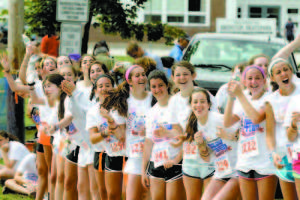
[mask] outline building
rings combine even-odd
[[[279,35],[283,36],[284,34],[285,25],[289,18],[291,18],[295,25],[297,31],[300,24],[300,14],[299,16],[300,8],[300,1],[298,0],[231,0],[232,9],[236,9],[237,18],[276,18],[277,22],[276,22],[278,34]]]
[[[138,21],[143,22],[157,22],[167,23],[171,25],[180,27],[186,31],[191,35],[198,32],[215,32],[216,28],[215,24],[216,22],[216,18],[221,18],[225,17],[226,9],[225,10],[226,4],[225,0],[149,0],[144,4],[145,8],[138,13]]]

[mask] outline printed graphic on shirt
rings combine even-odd
[[[226,152],[232,149],[231,147],[226,145],[221,138],[217,138],[215,139],[210,141],[209,140],[207,144],[209,148],[213,150],[215,153],[216,157],[218,157],[225,153]]]
[[[240,132],[242,136],[247,137],[254,135],[257,131],[260,132],[264,132],[264,128],[262,127],[258,124],[254,124],[250,119],[245,116],[244,116],[242,120],[241,121],[241,130]]]
[[[127,126],[130,131],[130,134],[134,136],[138,136],[140,132],[144,130],[145,128],[145,120],[146,116],[142,114],[138,114],[134,109],[130,109],[129,114],[127,121]]]
[[[68,133],[69,135],[73,135],[78,132],[78,131],[73,123],[71,123],[68,127]]]

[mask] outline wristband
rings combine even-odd
[[[109,127],[110,130],[116,130],[118,127],[118,125],[114,128]]]
[[[292,120],[291,122],[291,127],[293,130],[297,130],[297,126],[294,126],[294,124]]]
[[[5,73],[9,74],[10,73],[10,69],[8,70],[4,70]]]
[[[29,83],[26,85],[30,86],[34,86],[35,84],[35,82],[31,82],[33,83]]]

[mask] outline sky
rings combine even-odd
[[[8,0],[0,0],[0,9],[5,8],[7,9],[8,7]]]

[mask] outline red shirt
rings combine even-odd
[[[60,43],[58,39],[57,41],[57,36],[54,36],[56,35],[50,37],[49,39],[47,34],[46,36],[43,37],[41,43],[41,52],[45,54],[47,54],[51,56],[58,57],[59,51],[59,45]]]

